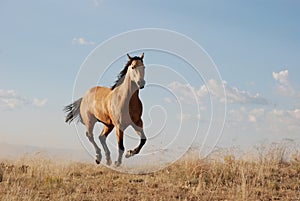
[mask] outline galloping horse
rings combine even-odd
[[[111,165],[111,161],[110,152],[106,143],[106,138],[115,126],[118,144],[119,154],[115,165],[118,166],[122,163],[122,158],[124,151],[123,139],[124,131],[127,127],[131,125],[140,137],[140,143],[134,150],[128,150],[125,156],[127,158],[139,153],[146,141],[146,137],[143,130],[143,122],[141,118],[142,114],[142,103],[139,97],[139,89],[143,89],[145,84],[144,75],[145,67],[143,63],[144,53],[139,57],[138,56],[132,57],[127,53],[128,61],[124,68],[120,73],[117,80],[111,88],[97,86],[90,89],[84,96],[73,103],[65,107],[63,111],[68,112],[65,121],[69,123],[78,118],[86,126],[86,135],[94,147],[96,152],[96,163],[99,164],[102,158],[101,151],[100,149],[94,140],[93,129],[96,122],[100,122],[104,124],[104,126],[99,138],[105,152],[106,160],[107,165]]]

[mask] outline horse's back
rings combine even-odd
[[[110,94],[112,90],[111,89],[106,87],[96,86],[87,91],[87,92],[83,97],[81,106],[80,111],[82,116],[85,116],[84,121],[88,121],[92,119],[102,122],[105,124],[111,124],[110,111],[109,104],[110,106]]]

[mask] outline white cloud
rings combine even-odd
[[[85,45],[95,45],[95,42],[93,41],[87,40],[81,37],[77,38],[73,38],[72,43],[72,44]]]
[[[169,97],[165,98],[165,100],[167,103],[174,102],[178,101],[183,102],[190,104],[196,104],[198,100],[201,96],[199,95],[197,90],[192,86],[189,84],[183,84],[179,82],[176,81],[169,84],[168,87],[173,94],[176,98],[178,100],[167,98]]]
[[[40,99],[34,98],[32,101],[33,105],[38,106],[36,107],[41,107],[45,105],[46,104],[48,100],[46,98],[42,99]]]
[[[256,122],[257,120],[255,116],[254,115],[250,115],[249,113],[248,117],[248,121],[251,122]]]
[[[20,96],[13,90],[6,90],[0,89],[0,108],[3,109],[16,109],[14,108],[20,107],[24,105],[28,104],[28,102],[26,98]]]
[[[186,102],[190,103],[192,98],[195,102],[195,99],[202,100],[206,97],[208,99],[210,94],[213,98],[217,98],[220,102],[224,102],[226,98],[226,101],[230,103],[253,104],[261,104],[263,105],[268,103],[267,100],[257,93],[255,94],[249,93],[251,92],[241,90],[236,87],[229,86],[227,82],[225,81],[222,83],[212,79],[207,82],[207,85],[201,85],[198,89],[188,84],[184,84],[177,82],[172,82],[167,86],[174,92],[180,95],[179,99],[185,100]],[[223,92],[225,88],[225,93]]]
[[[286,124],[287,125],[293,122],[294,123],[296,123],[300,128],[300,123],[299,125],[300,119],[300,109],[289,110],[285,110],[281,109],[282,110],[274,109],[269,113],[273,116],[273,117],[279,119],[281,122],[285,122]]]
[[[232,87],[227,84],[227,82],[224,82],[225,89],[227,101],[230,103],[237,103],[250,104],[254,104],[263,105],[268,104],[268,101],[258,93],[253,94],[247,91],[238,89],[237,87]]]
[[[248,114],[248,122],[253,123],[255,123],[259,121],[261,122],[262,121],[262,117],[263,119],[265,114],[265,109],[261,108],[256,108],[254,109],[253,109],[249,111],[248,111],[244,109],[244,113],[247,114]]]
[[[281,95],[291,97],[295,96],[298,97],[300,96],[300,92],[295,89],[295,88],[289,79],[289,74],[288,70],[283,70],[277,73],[275,72],[272,72],[272,77],[276,80],[277,84],[277,92]]]
[[[272,74],[273,78],[279,82],[279,83],[287,85],[288,83],[289,85],[288,78],[288,70],[284,70],[282,71],[278,72],[280,73],[273,72]]]
[[[32,99],[29,99],[22,96],[17,93],[16,91],[12,90],[6,90],[0,89],[0,109],[3,110],[12,110],[18,108],[20,108],[26,105],[33,105],[39,107],[46,105],[47,99],[43,99],[41,100],[36,98]]]
[[[267,113],[265,119],[265,123],[267,123],[270,125],[271,125],[272,132],[276,133],[281,132],[283,135],[291,132],[296,133],[294,132],[300,133],[300,123],[299,125],[300,119],[300,111],[299,109],[289,110],[279,109],[281,110],[275,109],[273,109]]]
[[[247,130],[255,129],[260,131],[260,133],[265,133],[285,135],[296,134],[300,133],[300,109],[289,110],[287,109],[268,109],[260,108],[250,109],[243,107],[239,108],[230,110],[228,113],[226,126],[231,128],[246,127]]]

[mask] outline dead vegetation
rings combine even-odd
[[[239,200],[243,201],[248,200],[300,200],[300,155],[298,151],[288,156],[288,160],[284,160],[286,153],[282,156],[282,151],[271,149],[263,155],[251,160],[246,157],[236,158],[234,154],[227,153],[221,156],[201,160],[188,158],[183,159],[160,171],[154,173],[139,175],[126,174],[117,172],[109,169],[103,166],[85,163],[73,162],[65,163],[38,157],[31,157],[15,161],[0,161],[0,200],[110,200],[235,200]]]

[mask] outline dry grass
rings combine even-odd
[[[160,171],[154,173],[142,175],[137,175],[123,174],[104,167],[91,164],[81,163],[64,163],[46,159],[33,157],[11,162],[7,161],[0,161],[0,200],[120,200],[236,200],[300,200],[300,154],[297,152],[290,156],[289,162],[285,161],[275,152],[271,158],[266,152],[266,157],[259,156],[259,158],[250,160],[242,159],[236,159],[234,155],[230,154],[226,154],[218,158],[201,160],[191,159],[186,158]],[[268,154],[272,154],[273,150]]]

